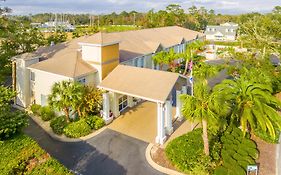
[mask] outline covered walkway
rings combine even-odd
[[[155,143],[155,138],[157,134],[157,113],[156,108],[157,110],[157,106],[155,103],[146,101],[132,108],[130,108],[121,113],[122,114],[107,127],[111,129],[121,133],[138,139],[149,143]],[[172,108],[172,116],[175,116],[176,110],[176,108]]]
[[[128,133],[125,128],[129,129],[132,126],[140,129],[130,130],[142,139],[152,143],[164,144],[167,138],[173,131],[173,118],[182,118],[181,111],[181,107],[180,94],[187,94],[187,79],[176,73],[162,71],[143,68],[131,67],[133,66],[118,65],[100,84],[98,87],[104,90],[103,99],[103,117],[106,122],[109,123],[113,120],[113,116],[118,117],[124,113],[125,122],[121,122],[122,117],[119,122],[115,122],[112,127]],[[128,109],[134,109],[133,106],[138,105],[141,100],[149,101],[155,105],[141,106],[135,109],[140,110],[143,106],[143,111],[134,114],[132,118],[128,116],[130,111],[123,113]],[[173,113],[173,105],[176,106],[175,115]],[[146,125],[154,125],[155,127],[146,127]],[[149,137],[143,137],[146,133]],[[150,136],[155,138],[153,142]],[[154,110],[150,109],[154,107]],[[141,122],[138,120],[144,120]],[[125,125],[127,127],[121,127]],[[145,130],[147,131],[140,131]]]

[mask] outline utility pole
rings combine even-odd
[[[100,16],[98,14],[98,29],[100,25]]]
[[[133,13],[134,17],[134,27],[136,24],[136,13]]]

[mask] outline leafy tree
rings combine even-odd
[[[70,111],[72,110],[76,110],[83,100],[83,85],[80,84],[69,80],[70,81],[63,81],[55,83],[52,88],[51,93],[48,98],[48,102],[51,107],[60,111],[62,111],[65,113],[66,121],[69,122]]]
[[[3,86],[0,86],[0,110],[4,110],[8,108],[6,107],[9,107],[11,100],[16,96],[16,92],[15,92],[10,89]]]
[[[47,36],[47,41],[49,45],[53,42],[55,44],[59,43],[64,42],[67,40],[67,36],[65,32],[59,31],[57,32],[56,32],[52,34],[48,37]]]
[[[87,87],[84,87],[83,99],[79,106],[77,110],[79,114],[79,116],[82,116],[95,115],[99,114],[100,110],[102,106],[102,91],[94,87],[90,86],[85,86]]]
[[[275,14],[281,14],[281,6],[275,6],[272,12]]]
[[[225,80],[220,84],[219,84],[214,87],[214,91],[217,95],[217,99],[224,100],[226,101],[220,105],[223,106],[228,105],[231,109],[230,122],[236,124],[241,125],[242,129],[244,133],[248,130],[260,127],[264,132],[268,132],[271,136],[275,137],[275,129],[273,128],[281,129],[281,118],[276,110],[281,108],[281,102],[273,96],[271,95],[272,89],[269,85],[254,83],[246,79],[242,76],[243,77],[233,80]]]
[[[161,51],[157,53],[152,57],[152,61],[153,59],[154,63],[159,64],[160,70],[164,69],[163,68],[163,66],[166,62],[166,59],[165,59],[167,56],[167,52],[163,51]]]
[[[219,115],[220,114],[221,115],[225,114],[228,110],[226,106],[220,106],[218,101],[214,100],[214,98],[210,91],[210,89],[206,83],[207,82],[196,82],[194,88],[194,96],[188,95],[183,95],[182,94],[181,99],[183,102],[183,106],[182,111],[184,116],[189,120],[199,122],[202,124],[203,130],[203,134],[202,136],[204,144],[204,151],[206,155],[209,155],[209,150],[208,129],[208,123],[212,123],[213,124],[217,122],[220,116]],[[218,115],[218,110],[220,112]]]
[[[185,69],[183,73],[183,75],[186,75],[187,73],[188,68],[188,64],[190,60],[195,60],[193,59],[197,56],[197,52],[202,49],[202,48],[204,44],[204,43],[200,41],[197,41],[193,42],[187,45],[186,48],[185,52],[181,53],[180,56],[180,57],[184,58],[186,64],[185,65]]]

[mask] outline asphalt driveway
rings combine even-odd
[[[37,141],[41,147],[45,149],[49,154],[58,160],[68,168],[80,174],[87,175],[126,175],[124,174],[133,175],[160,175],[161,173],[153,169],[147,162],[145,158],[145,150],[148,144],[149,143],[144,142],[109,129],[107,129],[98,135],[86,141],[68,143],[57,141],[52,138],[34,122],[30,119],[30,126],[23,131]]]

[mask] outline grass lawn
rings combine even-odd
[[[11,174],[15,174],[42,175],[46,174],[59,175],[68,175],[72,174],[62,165],[56,160],[50,157],[50,155],[43,150],[36,142],[26,135],[20,134],[11,139],[6,141],[0,142],[0,170],[1,174],[6,175]]]

